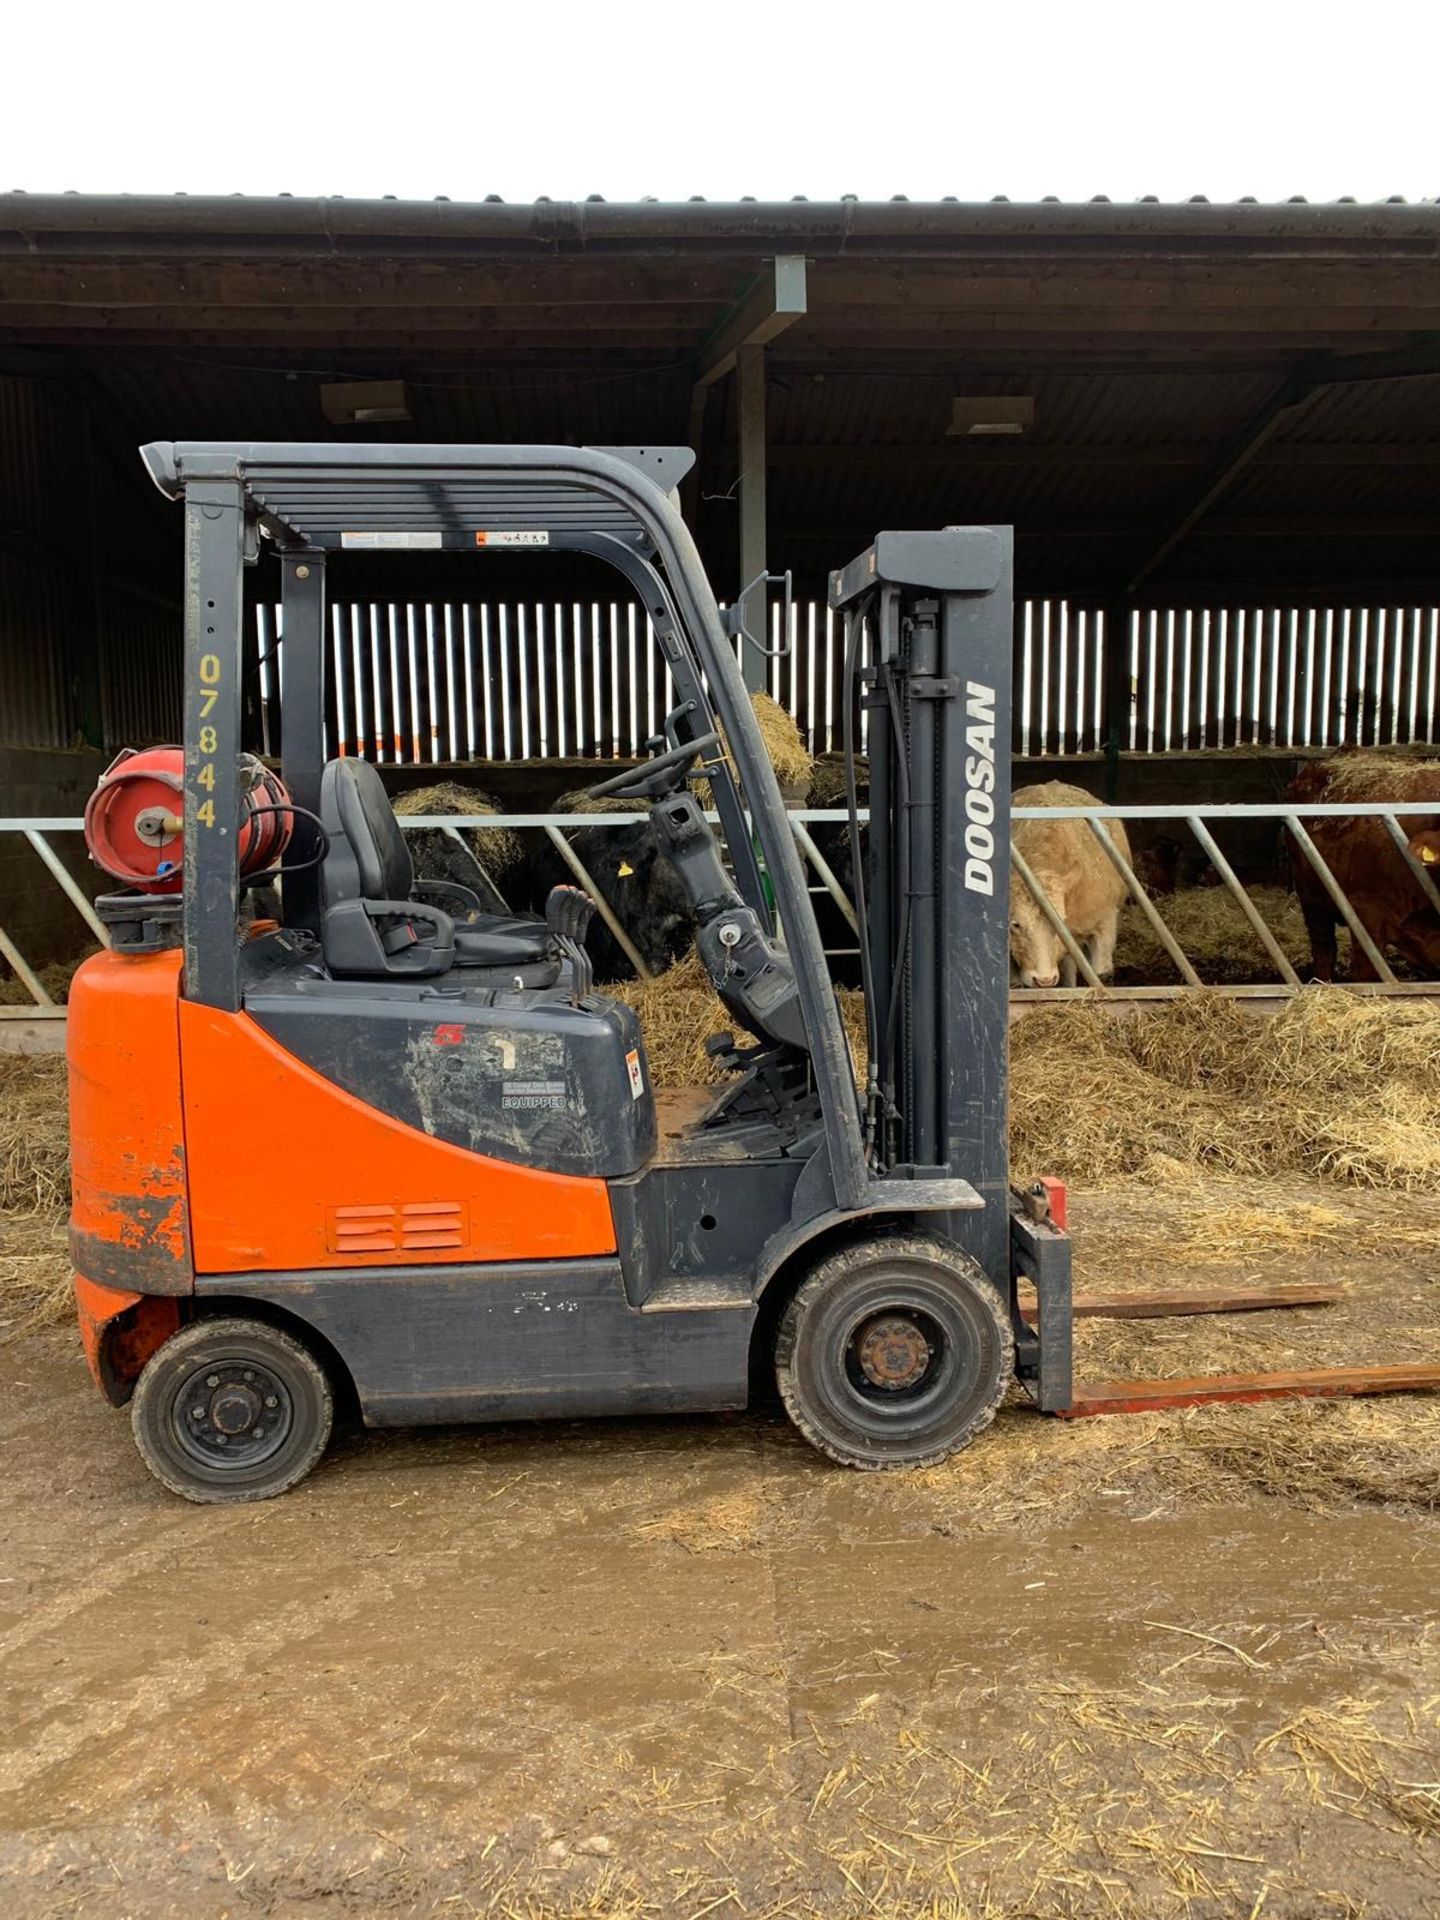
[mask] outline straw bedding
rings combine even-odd
[[[1440,1015],[1426,1007],[1388,1004],[1314,987],[1273,1017],[1251,1014],[1234,1002],[1195,995],[1125,1018],[1094,1004],[1035,1011],[1011,1031],[1011,1149],[1018,1173],[1045,1171],[1081,1182],[1150,1175],[1168,1164],[1238,1174],[1302,1173],[1355,1185],[1440,1194]],[[640,1012],[654,1081],[661,1087],[713,1082],[724,1077],[703,1050],[705,1039],[734,1025],[716,1000],[693,953],[656,981],[613,990]],[[837,996],[857,1059],[864,1048],[863,1000],[856,992]]]
[[[1035,1012],[1017,1023],[1011,1033],[1011,1150],[1017,1178],[1052,1172],[1084,1187],[1120,1182],[1150,1189],[1173,1189],[1206,1176],[1309,1178],[1358,1190],[1412,1195],[1426,1204],[1440,1197],[1440,1015],[1425,1007],[1361,999],[1338,989],[1312,988],[1275,1016],[1257,1016],[1223,999],[1191,995],[1126,1018],[1090,1004]],[[0,1203],[15,1229],[22,1218],[48,1230],[67,1204],[64,1065],[52,1056],[0,1056]],[[723,1076],[704,1050],[706,1037],[732,1027],[693,953],[657,980],[612,989],[640,1012],[654,1081],[660,1087],[718,1082]],[[1232,1220],[1236,1247],[1270,1246],[1285,1229],[1267,1202]],[[864,1053],[863,1004],[857,992],[837,995],[857,1062]],[[1412,1218],[1435,1222],[1434,1207],[1420,1206]],[[1200,1237],[1215,1242],[1213,1221]]]

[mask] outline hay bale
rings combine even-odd
[[[1181,889],[1155,901],[1156,908],[1204,983],[1218,985],[1263,983],[1278,980],[1278,971],[1227,886],[1202,886]],[[1121,911],[1116,951],[1115,978],[1119,984],[1170,984],[1180,981],[1179,972],[1140,907],[1131,899]],[[1301,978],[1310,960],[1308,935],[1297,898],[1284,888],[1256,885],[1245,889]]]
[[[445,781],[435,786],[415,789],[401,794],[393,800],[394,812],[400,816],[449,815],[494,815],[504,811],[496,800],[477,789]],[[523,840],[515,830],[503,827],[492,828],[463,827],[456,829],[469,846],[475,858],[497,884],[522,865],[525,858]]]

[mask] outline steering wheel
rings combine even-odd
[[[587,797],[653,798],[658,794],[674,791],[681,783],[685,771],[702,752],[719,745],[719,734],[712,730],[660,753],[640,767],[630,769],[586,789]],[[676,770],[677,776],[673,782],[654,785],[658,776]]]

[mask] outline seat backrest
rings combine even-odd
[[[327,906],[353,899],[407,901],[414,887],[413,863],[377,769],[363,760],[343,758],[330,761],[323,770],[320,814],[330,844],[322,866],[322,883]]]
[[[326,966],[337,977],[429,976],[446,971],[454,960],[454,925],[440,908],[411,899],[414,877],[412,862],[378,772],[366,762],[347,758],[328,762],[321,777],[320,815],[329,842],[320,870],[322,898],[321,939]]]

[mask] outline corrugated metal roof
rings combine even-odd
[[[839,194],[823,201],[800,193],[773,201],[746,194],[724,201],[698,194],[668,200],[650,194],[616,201],[595,192],[578,201],[565,201],[542,195],[530,201],[508,201],[499,194],[486,194],[480,202],[455,201],[452,195],[436,195],[420,200],[386,193],[380,200],[401,205],[466,204],[547,206],[552,205],[740,205],[851,204],[865,206],[903,204],[926,205],[1079,206],[1296,206],[1422,206],[1440,204],[1440,196],[1379,196],[1364,200],[1347,195],[1319,201],[1300,194],[1272,200],[1250,195],[1216,199],[1201,193],[1174,200],[1155,195],[1111,196],[1102,194],[1080,197],[1046,195],[1030,201],[997,194],[979,202],[948,194],[929,201],[899,193],[878,199],[867,199],[851,194]],[[92,195],[80,189],[68,189],[59,195],[14,187],[8,192],[38,199],[64,198],[104,201],[228,199],[257,201],[307,199],[282,190],[273,196],[237,192],[226,196],[192,195],[180,189],[168,196],[138,195],[125,192]],[[344,202],[346,195],[327,195],[322,200]]]

